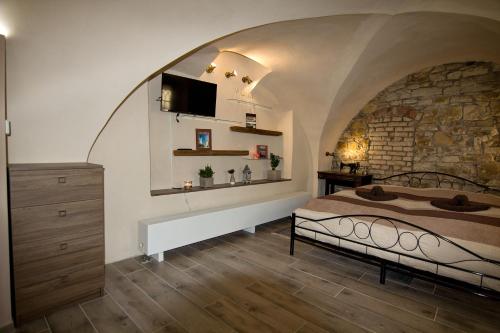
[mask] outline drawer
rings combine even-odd
[[[104,237],[102,233],[97,234],[81,238],[73,238],[76,236],[70,234],[66,236],[58,237],[31,242],[22,243],[18,245],[14,245],[13,258],[13,262],[14,266],[24,265],[31,262],[45,259],[56,256],[64,255],[85,250],[104,246]]]
[[[23,323],[42,316],[55,310],[63,306],[100,296],[104,285],[103,278],[98,277],[84,282],[78,283],[61,288],[48,293],[40,294],[39,296],[22,300],[16,301],[16,323],[18,324]]]
[[[71,238],[82,237],[98,233],[103,233],[104,216],[103,199],[92,200],[32,207],[18,208],[11,210],[11,225],[13,246],[29,242],[33,242],[53,237],[57,235],[58,237],[71,236]]]
[[[17,289],[53,280],[59,278],[61,274],[65,274],[81,265],[90,265],[95,266],[104,265],[104,246],[99,246],[85,250],[52,257],[46,259],[30,262],[24,265],[14,266],[15,289]]]
[[[44,280],[37,283],[17,288],[16,286],[15,295],[17,301],[18,301],[40,296],[41,295],[52,293],[62,288],[65,288],[74,284],[79,284],[97,278],[101,278],[104,282],[104,265],[91,261],[62,269],[56,272],[58,274],[49,280]]]
[[[103,199],[103,169],[71,169],[69,170],[41,170],[19,171],[11,171],[9,176],[10,186],[10,200],[11,208],[25,207],[30,206],[95,199]]]

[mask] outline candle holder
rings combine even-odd
[[[192,180],[187,180],[183,182],[185,183],[184,184],[183,186],[184,190],[188,191],[192,189]]]

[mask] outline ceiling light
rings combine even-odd
[[[230,78],[236,76],[237,76],[237,74],[236,70],[232,70],[231,72],[226,72],[225,75],[226,78]]]
[[[212,73],[215,69],[218,66],[214,63],[212,63],[206,68],[206,72],[208,73]]]
[[[242,82],[249,84],[250,84],[254,81],[247,75],[243,77],[242,78]]]

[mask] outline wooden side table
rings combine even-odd
[[[355,174],[341,173],[334,171],[318,171],[318,179],[325,179],[325,196],[335,192],[335,185],[355,188],[360,186],[372,184],[373,175],[363,175]]]

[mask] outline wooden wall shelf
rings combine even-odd
[[[250,128],[237,126],[231,126],[230,129],[232,131],[244,133],[256,134],[258,135],[277,136],[282,136],[283,133],[279,131],[275,131],[269,130]]]
[[[249,151],[247,150],[174,150],[173,153],[174,156],[244,156],[249,155]]]
[[[216,184],[212,187],[206,188],[202,188],[198,186],[194,187],[190,190],[178,189],[166,189],[150,190],[151,196],[169,195],[183,193],[187,193],[204,191],[238,187],[265,184],[275,183],[282,182],[291,181],[291,179],[287,179],[273,180],[261,179],[263,180],[254,180],[249,184],[245,184],[241,182],[237,182],[235,185],[231,185],[228,183],[220,184]]]

